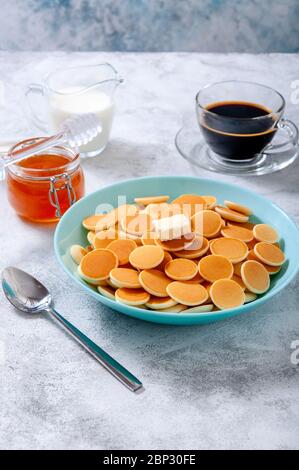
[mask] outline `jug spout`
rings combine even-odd
[[[116,90],[119,86],[124,80],[122,77],[116,77],[108,79],[107,79],[103,81],[96,84],[93,88],[97,89],[98,91],[103,92],[110,96],[112,99]]]
[[[120,84],[124,82],[124,79],[112,65],[107,63],[107,67],[111,69],[110,70],[113,76],[109,78],[108,78],[107,82],[110,82],[112,92],[113,92],[117,89]],[[103,80],[103,85],[106,80]]]
[[[117,82],[117,86],[118,86],[122,83],[124,82],[124,78],[122,77],[118,77]]]
[[[112,65],[108,63],[101,64],[96,67],[102,72],[98,76],[100,79],[96,85],[99,89],[109,94],[112,96],[120,84],[123,83],[124,79]]]
[[[110,80],[112,81],[114,86],[114,91],[117,87],[118,88],[119,85],[124,82],[124,78],[120,76],[118,76],[113,79]]]

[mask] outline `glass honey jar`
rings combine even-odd
[[[45,223],[56,222],[72,204],[81,198],[84,194],[84,175],[80,163],[80,156],[78,151],[65,146],[60,145],[49,149],[44,153],[37,154],[27,158],[16,164],[12,164],[7,167],[6,180],[7,184],[8,200],[19,216],[34,222]],[[42,138],[26,139],[10,148],[10,154],[19,149],[37,142]]]

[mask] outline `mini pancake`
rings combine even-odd
[[[281,249],[275,245],[264,242],[258,242],[254,247],[254,252],[255,254],[262,262],[271,266],[281,266],[285,261],[285,256]]]
[[[112,228],[105,230],[97,232],[96,232],[95,236],[93,240],[93,244],[95,248],[95,249],[106,248],[112,241],[117,239],[119,235],[117,231],[113,228]]]
[[[86,250],[80,245],[75,244],[70,247],[70,254],[74,262],[79,265],[84,256],[87,254],[87,250]]]
[[[261,294],[265,292],[269,289],[270,285],[270,279],[269,274],[265,268],[262,264],[256,261],[252,260],[247,260],[249,261],[244,262],[241,269],[241,273],[242,279],[248,291],[258,294]]]
[[[206,246],[209,246],[209,243],[207,239],[199,235],[196,235],[193,239],[191,243],[185,248],[185,251],[197,252],[198,251],[206,250]]]
[[[119,239],[111,242],[107,247],[107,249],[108,249],[115,253],[118,259],[118,263],[120,266],[128,263],[129,261],[129,256],[132,251],[137,248],[137,244],[133,240],[123,239]]]
[[[233,280],[229,279],[219,279],[212,284],[210,291],[210,295],[213,302],[215,306],[222,310],[224,309],[235,308],[244,304],[245,298],[245,294],[243,290],[238,283]]]
[[[188,194],[184,194],[173,200],[171,204],[174,205],[180,206],[183,210],[184,213],[190,217],[192,217],[195,213],[200,211],[206,208],[206,203],[205,199],[198,195]]]
[[[215,196],[207,195],[203,195],[201,196],[205,201],[207,209],[213,209],[217,203],[217,198]]]
[[[125,234],[124,232],[119,232],[119,239],[126,240],[131,240],[135,242],[137,247],[142,246],[141,238],[137,237],[135,237],[129,234]]]
[[[85,218],[82,222],[83,227],[90,231],[94,231],[96,230],[96,226],[99,221],[105,217],[105,214],[100,214],[98,215],[92,215],[88,217]]]
[[[136,206],[132,204],[124,204],[119,206],[115,209],[117,216],[117,220],[118,222],[124,217],[128,215],[132,216],[137,214],[139,212],[139,208]]]
[[[231,227],[233,226],[245,228],[249,230],[253,230],[255,224],[250,222],[239,223],[237,222],[227,221],[227,225]]]
[[[97,223],[96,226],[95,231],[100,231],[108,229],[114,226],[115,227],[120,220],[124,217],[128,215],[133,216],[137,214],[138,210],[137,206],[124,204],[125,205],[121,205],[113,210],[106,214],[101,214],[102,217],[100,219]]]
[[[180,251],[185,249],[186,250],[192,243],[195,237],[195,233],[190,233],[190,234],[182,236],[182,237],[171,240],[165,241],[160,241],[159,239],[155,238],[155,242],[157,246],[161,247],[162,249],[166,251],[175,252]]]
[[[164,273],[159,270],[155,269],[146,269],[141,271],[139,275],[139,281],[142,286],[146,291],[152,295],[159,297],[167,297],[168,295],[166,288],[172,282]]]
[[[139,306],[145,304],[149,301],[150,297],[150,294],[149,294],[142,289],[118,288],[115,293],[115,298],[118,302],[133,306]]]
[[[255,239],[261,242],[275,243],[279,241],[279,236],[277,232],[274,228],[267,224],[258,224],[254,226],[253,232]]]
[[[241,262],[233,264],[233,266],[234,274],[240,277],[241,277],[241,267],[243,263]]]
[[[225,206],[230,209],[236,211],[245,215],[248,216],[252,214],[252,210],[249,208],[245,206],[238,203],[226,200],[225,199],[224,204]]]
[[[95,232],[91,231],[90,230],[87,234],[87,239],[90,244],[94,247],[94,244]]]
[[[129,257],[129,261],[132,266],[138,269],[151,269],[156,267],[162,262],[164,258],[164,254],[163,250],[159,246],[153,245],[145,245],[136,248],[135,250],[130,253]]]
[[[180,258],[170,261],[165,267],[165,272],[168,277],[174,280],[189,280],[195,277],[198,271],[197,265],[193,261],[186,259]]]
[[[150,204],[145,208],[144,213],[148,214],[152,219],[153,220],[170,217],[174,215],[181,214],[182,210],[180,206],[178,206],[166,203],[162,203],[158,204]]]
[[[112,288],[108,286],[104,286],[98,285],[97,288],[98,291],[104,296],[112,300],[115,300],[115,290]]]
[[[142,205],[146,206],[150,204],[154,204],[166,202],[169,200],[169,196],[165,195],[160,195],[162,196],[156,196],[138,197],[134,198],[134,200],[138,205]]]
[[[155,269],[157,269],[164,272],[165,271],[165,267],[169,261],[170,262],[172,259],[172,255],[171,257],[170,253],[165,251],[164,253],[164,257],[162,261]]]
[[[247,258],[249,260],[254,260],[260,262],[265,268],[268,271],[269,275],[273,275],[278,273],[280,271],[281,267],[282,266],[271,266],[264,263],[256,256],[253,249],[249,251]]]
[[[210,243],[210,250],[212,254],[216,255],[220,255],[225,257],[229,259],[233,264],[239,262],[243,260],[247,257],[248,253],[248,248],[246,244],[242,241],[238,239],[232,238],[226,238],[218,238],[214,240]]]
[[[141,246],[142,244],[141,239],[142,238],[136,235],[133,235],[125,232],[120,229],[118,232],[118,238],[123,239],[127,239],[134,240],[138,246]]]
[[[98,249],[90,252],[85,255],[80,264],[78,268],[78,272],[81,277],[88,282],[95,283],[98,281],[104,280],[108,278],[110,271],[118,266],[118,260],[116,255],[111,251],[107,249]]]
[[[169,297],[161,297],[153,296],[151,295],[150,299],[146,304],[147,307],[154,310],[159,310],[168,308],[173,307],[178,303],[171,298]]]
[[[248,221],[248,216],[238,212],[225,207],[219,206],[215,206],[215,211],[219,214],[220,214],[223,219],[231,221],[243,223]]]
[[[208,293],[206,289],[200,284],[190,284],[187,282],[175,281],[170,283],[167,287],[167,292],[169,296],[177,302],[184,305],[191,306],[199,305],[205,302],[209,298]]]
[[[198,264],[199,273],[206,281],[213,282],[219,279],[230,279],[233,275],[233,266],[230,260],[224,256],[216,255],[212,254],[204,257],[200,260]]]
[[[115,290],[119,288],[119,286],[115,284],[114,283],[111,278],[110,278],[105,281],[105,282]],[[104,282],[103,280],[102,282]]]
[[[246,243],[248,243],[253,240],[253,232],[250,230],[242,227],[238,227],[234,226],[235,227],[226,227],[221,230],[221,234],[223,237],[230,238],[235,238],[241,240]]]
[[[147,214],[143,213],[140,213],[136,215],[128,215],[122,218],[120,222],[122,230],[127,233],[140,237],[145,233],[153,230],[153,226],[151,217]]]
[[[234,274],[231,279],[238,283],[243,290],[244,292],[246,288],[246,287],[241,277]]]
[[[209,242],[206,238],[197,236],[192,243],[192,244],[189,245],[187,249],[175,252],[175,256],[180,257],[178,258],[194,259],[198,258],[204,255],[209,249]],[[198,249],[193,249],[196,245]]]
[[[183,194],[181,195],[173,200],[172,200],[171,204],[178,204],[182,205],[187,204],[196,205],[200,205],[205,207],[206,203],[205,199],[201,196],[196,194]]]
[[[204,210],[195,214],[191,219],[191,223],[192,231],[207,238],[211,238],[217,234],[220,230],[222,225],[222,220],[219,214],[214,211],[210,210]]]
[[[257,299],[257,295],[253,293],[249,292],[245,292],[245,299],[244,303],[248,303],[253,301]]]
[[[179,313],[187,309],[187,307],[185,305],[177,304],[175,306],[163,309],[161,309],[161,312],[178,313]]]
[[[142,244],[145,245],[155,245],[155,233],[153,232],[146,232],[142,235],[141,240]]]
[[[213,304],[206,304],[197,306],[189,308],[188,307],[185,311],[184,309],[184,313],[198,313],[209,312],[213,310],[214,306]]]
[[[112,283],[112,285],[118,288],[140,288],[141,286],[140,282],[139,281],[139,274],[136,270],[128,268],[115,268],[110,271],[110,279]]]
[[[115,226],[118,222],[117,211],[118,210],[114,209],[112,211],[106,214],[101,214],[99,219],[95,226],[95,230],[96,232],[106,230],[110,228]]]

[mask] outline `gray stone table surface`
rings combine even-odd
[[[138,321],[104,307],[72,283],[56,262],[53,249],[53,227],[32,225],[19,219],[7,203],[5,183],[1,183],[0,234],[1,268],[9,264],[16,265],[37,275],[54,294],[57,309],[143,380],[146,390],[143,394],[135,395],[128,391],[93,360],[50,320],[42,317],[27,318],[17,313],[0,295],[0,397],[0,449],[123,449],[284,448],[299,448],[298,366],[291,364],[291,342],[299,338],[298,305],[299,294],[298,281],[294,281],[286,290],[263,307],[249,314],[206,326],[172,327]],[[298,78],[299,55],[264,55],[167,53],[147,54],[102,53],[2,53],[0,57],[0,77],[7,92],[0,108],[2,140],[11,135],[15,140],[33,133],[23,114],[23,88],[26,83],[39,80],[55,67],[83,63],[112,62],[126,80],[117,93],[117,110],[110,144],[102,155],[84,162],[88,193],[125,178],[153,175],[193,174],[192,168],[179,156],[174,146],[174,136],[181,124],[184,113],[193,112],[195,92],[209,82],[232,78],[259,81],[279,89],[286,97],[288,115],[299,125],[298,105],[291,103],[292,82]],[[217,179],[228,180],[256,191],[273,200],[299,223],[298,186],[299,169],[296,165],[270,176],[243,178],[215,175]],[[202,176],[213,177],[212,173],[202,172]]]

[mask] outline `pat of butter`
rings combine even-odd
[[[178,214],[170,217],[167,217],[156,220],[153,221],[155,231],[157,236],[159,240],[164,241],[170,240],[181,237],[191,232],[191,224],[190,220],[186,215],[182,214]]]

